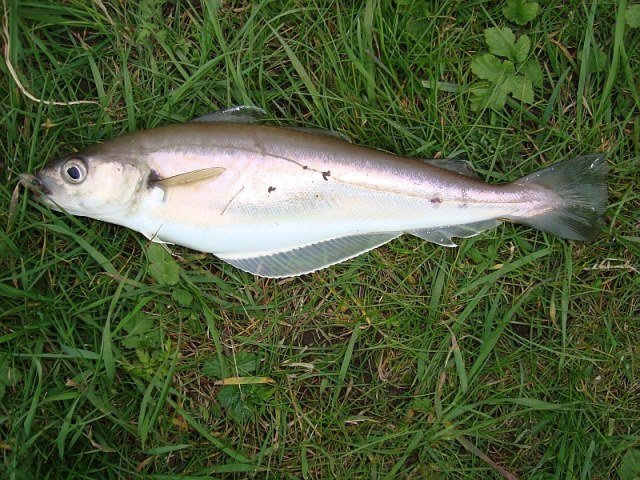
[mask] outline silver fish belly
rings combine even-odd
[[[123,190],[120,210],[116,193],[100,193],[108,206],[93,212],[98,203],[67,192],[74,190],[55,177],[58,170],[72,182],[76,173],[65,158],[37,176],[50,195],[51,203],[75,214],[106,220],[141,232],[150,239],[212,253],[240,269],[266,277],[283,277],[309,273],[366,252],[407,232],[438,244],[453,246],[452,237],[470,237],[495,226],[505,219],[528,224],[566,238],[589,239],[597,233],[606,204],[606,163],[603,156],[594,155],[566,161],[506,185],[490,185],[468,175],[461,161],[446,163],[403,158],[349,143],[336,138],[270,126],[203,122],[170,126],[126,135],[74,155],[88,181],[94,170],[110,177],[124,174],[136,188]],[[96,195],[97,186],[85,195]]]

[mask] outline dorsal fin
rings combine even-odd
[[[235,106],[229,108],[210,113],[191,120],[192,123],[229,123],[250,124],[259,123],[263,121],[267,114],[263,109],[253,106]]]
[[[346,135],[336,131],[332,130],[328,130],[316,127],[309,127],[289,126],[284,127],[289,130],[297,131],[314,135],[319,136],[323,136],[340,139],[349,143],[352,143],[352,140]]]
[[[456,159],[424,159],[423,162],[438,168],[454,172],[465,176],[470,177],[476,178],[478,176],[473,169],[472,163],[466,160]]]

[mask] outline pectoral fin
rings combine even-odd
[[[209,168],[201,169],[188,172],[164,178],[149,178],[149,187],[159,186],[165,188],[181,187],[217,178],[227,170],[222,167],[211,167]]]

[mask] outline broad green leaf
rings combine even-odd
[[[249,375],[257,371],[260,362],[260,358],[257,355],[245,352],[239,352],[234,359],[234,366],[237,371],[238,375]]]
[[[621,480],[636,480],[640,479],[640,449],[629,449],[625,454],[618,468],[618,475]]]
[[[517,41],[515,45],[514,56],[515,54],[515,59],[516,63],[523,63],[527,58],[530,50],[531,44],[530,38],[526,35],[522,35]]]
[[[150,332],[146,334],[142,335],[135,335],[126,337],[122,341],[122,345],[126,348],[135,349],[137,350],[148,349],[159,346],[159,332],[155,332]]]
[[[222,366],[218,357],[215,357],[207,361],[203,364],[202,371],[203,374],[211,379],[217,380],[222,378],[224,374]]]
[[[159,347],[161,340],[161,333],[152,317],[142,315],[138,315],[123,327],[128,333],[126,337],[122,341],[122,345],[127,348],[137,349],[141,349]]]
[[[494,28],[485,29],[485,39],[489,48],[490,52],[496,55],[504,57],[515,63],[522,63],[527,59],[531,45],[531,41],[527,35],[523,35],[516,42],[516,37],[512,30],[506,27]]]
[[[172,299],[179,305],[183,307],[187,307],[191,305],[193,298],[191,294],[187,291],[182,289],[177,288],[172,291]]]
[[[489,107],[495,110],[499,110],[503,108],[506,102],[508,91],[508,87],[505,81],[500,83],[494,84],[489,96]]]
[[[502,62],[495,56],[491,54],[485,54],[476,58],[472,61],[470,66],[473,73],[477,75],[481,79],[495,82],[500,75],[501,65]]]
[[[529,2],[525,0],[508,0],[506,5],[503,10],[503,13],[507,19],[519,25],[524,25],[534,19],[537,15],[539,11],[539,5],[535,2]]]
[[[267,402],[273,398],[275,392],[275,388],[268,387],[264,385],[256,385],[254,388],[253,393],[256,398],[263,402]]]
[[[160,285],[168,285],[168,286],[177,284],[179,280],[179,267],[168,252],[160,245],[152,242],[147,249],[147,257],[149,261],[148,272]]]
[[[505,82],[500,82],[497,84],[486,83],[486,82],[472,90],[473,96],[471,100],[472,109],[476,111],[488,108],[498,111],[502,109],[505,105],[508,92]]]
[[[143,314],[138,314],[131,318],[127,323],[123,325],[123,329],[130,335],[137,335],[144,334],[150,331],[155,327],[155,323],[150,317]]]
[[[223,407],[228,408],[237,403],[242,401],[240,389],[236,386],[226,386],[221,388],[217,395],[217,399]]]
[[[625,20],[628,27],[633,28],[640,28],[640,2],[639,4],[635,4],[628,7],[625,14]]]
[[[483,109],[488,107],[491,89],[491,84],[487,82],[482,82],[482,84],[477,86],[472,90],[471,107],[473,111],[479,111]]]
[[[252,410],[243,402],[237,402],[230,407],[228,411],[230,415],[236,422],[241,423],[245,422],[247,420],[252,417]]]
[[[530,79],[521,75],[513,75],[507,79],[507,83],[508,89],[514,98],[528,104],[532,104],[534,100],[533,89],[532,83]]]
[[[488,80],[493,83],[499,83],[515,73],[515,68],[512,62],[507,60],[501,61],[491,54],[486,54],[475,59],[471,65],[472,71],[482,79]]]
[[[530,59],[524,66],[521,71],[525,76],[529,78],[534,87],[541,87],[543,82],[543,75],[542,70],[538,61],[534,59]]]
[[[215,380],[221,380],[225,374],[242,377],[251,375],[257,371],[260,363],[260,357],[254,354],[246,352],[239,352],[233,358],[224,357],[225,368],[223,369],[218,356],[204,363],[202,369],[203,374],[208,377]],[[227,373],[223,372],[224,369]]]
[[[513,63],[507,60],[504,60],[501,65],[500,75],[499,80],[504,80],[511,76],[515,74],[515,68]]]
[[[506,27],[495,27],[493,28],[489,28],[484,31],[485,39],[491,53],[500,56],[505,57],[513,61],[516,61],[516,56],[515,52],[516,48],[516,42],[515,35],[511,29]]]
[[[251,417],[252,411],[243,399],[241,390],[236,386],[226,386],[221,388],[216,397],[222,406],[225,407],[231,418],[237,422],[242,422]],[[245,387],[246,391],[252,387]]]

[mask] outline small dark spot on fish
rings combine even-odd
[[[442,199],[438,197],[435,197],[430,200],[431,203],[438,204],[442,203]]]
[[[468,197],[467,190],[466,188],[462,188],[461,193],[462,199],[462,203],[460,207],[460,208],[464,208],[463,209],[468,207],[467,199]]]
[[[322,172],[323,179],[326,181],[328,181],[328,177],[332,174],[331,173],[330,171],[325,171],[327,172]]]
[[[268,192],[269,194],[276,190],[276,187],[270,186],[268,188]]]

